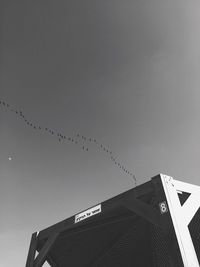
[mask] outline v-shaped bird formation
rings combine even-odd
[[[0,100],[0,106],[2,109],[6,109],[13,113],[17,116],[22,120],[24,121],[25,125],[26,125],[31,128],[35,131],[40,131],[55,137],[60,143],[69,142],[74,144],[80,146],[81,149],[86,152],[89,151],[88,144],[95,146],[108,156],[108,157],[113,163],[118,168],[127,175],[131,177],[134,181],[136,187],[137,183],[137,180],[133,172],[127,169],[124,164],[121,163],[118,158],[114,155],[113,151],[106,146],[99,142],[96,138],[88,137],[85,136],[80,133],[77,133],[74,137],[70,136],[67,135],[60,131],[57,131],[30,121],[21,110],[14,109],[10,104],[4,101]]]

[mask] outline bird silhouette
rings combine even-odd
[[[135,184],[137,184],[137,180],[134,174],[129,170],[124,167],[116,157],[113,157],[113,152],[101,144],[102,143],[97,142],[97,139],[92,139],[91,137],[87,137],[78,133],[77,132],[76,137],[81,137],[84,141],[93,142],[95,143],[97,147],[100,146],[102,151],[103,151],[109,154],[110,155],[109,157],[116,166],[120,169],[124,171],[124,173],[125,173],[131,176],[135,180]],[[13,109],[10,105],[4,101],[0,100],[0,105],[2,105],[6,107],[9,111],[14,112],[21,118],[23,118],[25,123],[29,126],[33,127],[35,130],[38,129],[40,130],[43,129],[53,135],[54,135],[54,131],[46,127],[37,126],[35,125],[26,118],[25,117],[22,111],[20,110]],[[63,139],[66,139],[66,136],[60,133],[57,133],[57,136],[60,143]],[[76,144],[78,144],[77,140],[70,137],[67,138],[67,140],[72,142]],[[81,148],[86,151],[88,151],[89,150],[85,145]]]

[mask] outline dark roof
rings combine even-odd
[[[164,237],[164,233],[161,226],[163,218],[165,221],[165,229],[169,228],[168,225],[171,225],[171,218],[168,212],[161,215],[158,203],[161,201],[166,201],[162,186],[158,175],[148,182],[127,191],[103,202],[93,206],[94,210],[90,208],[43,230],[34,238],[37,239],[36,249],[42,256],[37,260],[41,262],[46,259],[52,267],[130,267],[134,266],[138,267],[165,266],[169,266],[169,253],[167,250],[168,244]],[[31,262],[31,253],[30,251],[27,262]],[[93,214],[87,218],[86,214]],[[82,220],[77,220],[77,217],[82,218]]]
[[[101,203],[101,212],[77,223],[75,223],[75,215],[40,232],[38,237],[39,239],[37,247],[37,250],[40,251],[45,243],[49,235],[58,230],[60,233],[53,246],[48,254],[49,261],[55,263],[55,266],[62,267],[71,266],[75,267],[92,266],[96,267],[111,266],[132,266],[137,263],[136,267],[143,266],[151,266],[153,259],[151,249],[152,243],[149,232],[152,231],[151,224],[141,217],[134,213],[126,207],[122,205],[123,200],[136,193],[139,195],[139,199],[146,203],[150,203],[154,195],[154,191],[151,183],[148,182],[142,185],[127,191],[115,197]],[[145,252],[141,258],[142,251],[146,251]]]

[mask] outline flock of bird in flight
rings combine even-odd
[[[128,175],[133,178],[136,187],[137,185],[137,180],[133,172],[128,170],[117,158],[110,149],[105,146],[97,141],[97,139],[93,138],[89,138],[79,133],[75,135],[75,137],[68,136],[63,133],[53,130],[47,127],[40,126],[28,120],[22,111],[14,109],[12,106],[4,101],[0,100],[0,106],[14,113],[22,119],[26,125],[30,127],[34,130],[42,131],[57,138],[58,141],[61,142],[67,141],[77,145],[81,145],[83,151],[89,151],[87,144],[87,142],[94,145],[102,151],[107,154],[109,158],[115,165],[116,166],[127,175]]]

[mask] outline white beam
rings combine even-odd
[[[176,185],[181,184],[176,182],[172,177],[166,175],[160,174],[163,186],[168,204],[173,223],[178,242],[182,257],[184,265],[184,267],[199,267],[199,263],[196,254],[192,240],[186,221],[188,222],[189,220],[189,216],[185,221],[184,218],[185,214],[182,212],[182,208],[179,199],[178,195],[177,190],[181,190],[182,191],[187,192],[188,187],[188,183],[185,188],[184,185],[176,187]],[[194,210],[197,208],[195,208],[191,211],[190,215],[194,214]],[[192,191],[196,193],[196,190],[194,190],[194,186],[192,186]],[[189,207],[191,205],[186,205],[185,208]],[[193,200],[191,202],[195,200],[193,198]]]

